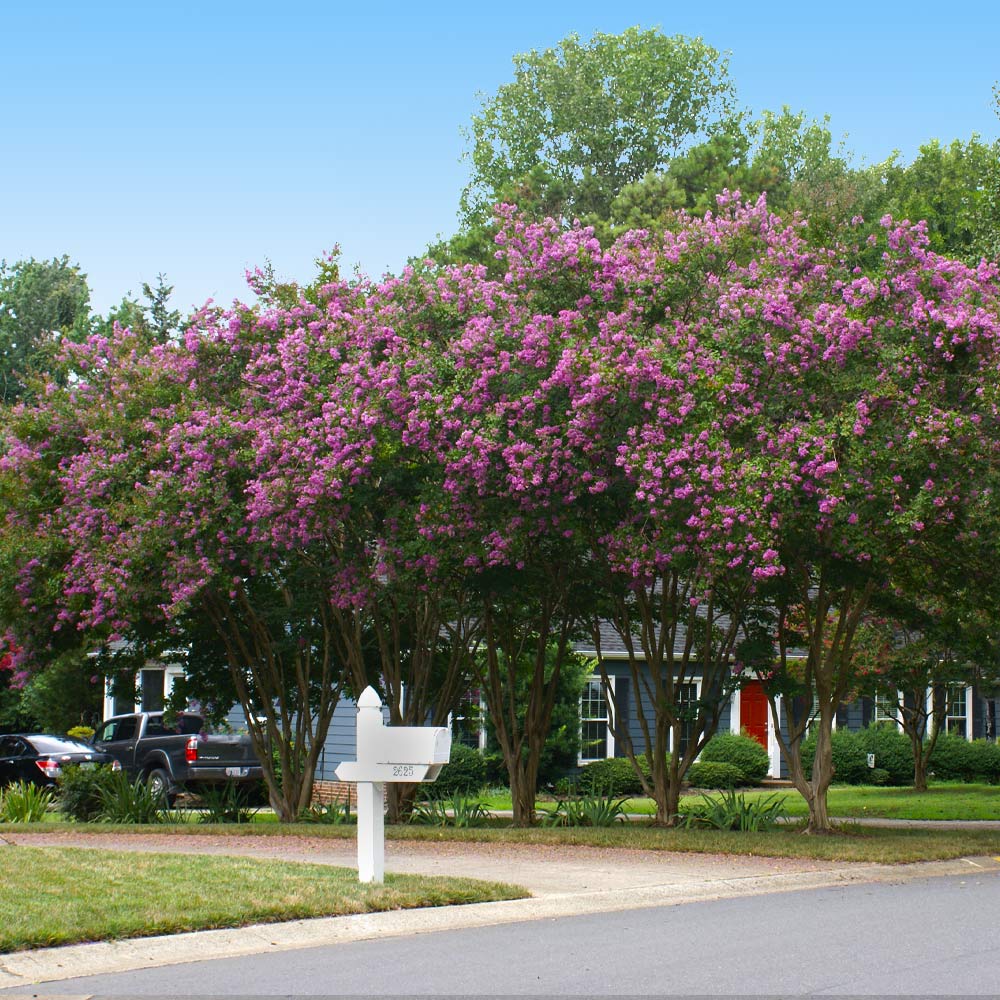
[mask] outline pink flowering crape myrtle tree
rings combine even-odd
[[[761,595],[760,613],[770,621],[778,656],[756,664],[770,694],[772,716],[792,779],[809,804],[809,832],[828,833],[827,790],[834,776],[829,736],[838,706],[854,688],[857,670],[853,653],[858,630],[873,599],[926,563],[945,576],[963,556],[959,542],[970,518],[996,506],[991,486],[997,452],[998,286],[996,266],[969,267],[928,252],[922,227],[883,221],[881,233],[855,245],[848,230],[837,245],[811,250],[802,243],[799,224],[772,232],[767,258],[744,262],[735,272],[723,306],[746,383],[740,408],[752,433],[745,442],[770,465],[778,557],[783,571]],[[809,725],[816,729],[817,749],[811,776],[804,773],[799,750]]]
[[[254,525],[254,488],[267,387],[256,366],[275,335],[270,320],[239,309],[226,316],[207,313],[197,317],[182,343],[149,348],[125,329],[68,349],[78,376],[14,418],[15,440],[3,458],[3,478],[26,492],[48,496],[53,504],[44,511],[24,502],[7,510],[8,525],[48,557],[27,559],[17,570],[22,604],[27,611],[45,601],[53,610],[54,622],[36,616],[25,631],[37,635],[41,627],[89,636],[94,643],[125,637],[131,647],[165,642],[196,654],[207,640],[227,666],[267,780],[271,801],[282,820],[294,819],[311,798],[312,775],[345,678],[330,641],[329,586],[337,552],[298,552]],[[74,438],[51,432],[73,425]]]
[[[738,657],[754,631],[746,617],[759,582],[782,572],[772,540],[775,530],[769,463],[745,443],[749,434],[742,363],[729,349],[732,333],[720,305],[741,260],[766,257],[770,220],[763,203],[752,208],[728,200],[718,214],[699,219],[679,216],[676,230],[663,234],[629,233],[605,257],[605,275],[616,287],[619,304],[605,325],[610,335],[594,347],[595,365],[579,403],[593,430],[587,447],[594,458],[601,451],[601,474],[592,487],[610,500],[603,520],[592,523],[591,548],[601,568],[605,602],[590,623],[617,739],[656,806],[657,824],[675,825],[682,785],[689,767],[717,729],[723,708],[739,679]],[[625,646],[632,713],[642,741],[638,746],[611,682],[601,640],[601,614]]]
[[[258,469],[247,514],[252,538],[325,562],[330,644],[355,693],[371,682],[383,692],[392,725],[445,725],[471,684],[471,652],[479,626],[470,614],[468,582],[460,551],[448,539],[429,538],[418,529],[418,511],[441,498],[440,469],[417,411],[432,387],[424,360],[435,356],[451,332],[446,310],[435,313],[428,305],[437,294],[410,274],[374,285],[335,283],[323,289],[315,306],[307,303],[271,317],[280,336],[255,359],[255,378],[267,388],[267,405],[256,422],[254,445]],[[389,820],[404,819],[411,806],[415,785],[389,786]]]
[[[578,229],[564,233],[553,223],[528,228],[504,208],[498,240],[496,280],[489,279],[481,267],[452,267],[409,275],[421,317],[413,329],[451,329],[441,342],[425,335],[426,355],[420,375],[428,386],[414,419],[414,432],[423,435],[440,468],[438,497],[429,494],[416,513],[420,534],[436,543],[461,552],[480,630],[472,645],[480,689],[509,775],[515,826],[533,824],[538,771],[563,673],[587,613],[598,597],[583,525],[595,512],[585,484],[591,473],[581,459],[571,391],[581,371],[578,362],[590,319],[580,300],[587,295],[601,250],[588,232]]]

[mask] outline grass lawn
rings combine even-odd
[[[143,936],[314,917],[519,898],[527,894],[516,886],[457,878],[387,875],[384,886],[359,885],[355,871],[330,866],[229,857],[133,853],[69,848],[0,847],[0,952],[86,941]]]
[[[846,818],[883,818],[921,820],[1000,820],[1000,786],[981,784],[944,783],[931,786],[926,793],[917,793],[910,788],[892,788],[869,786],[835,786],[830,789],[828,801],[831,815]],[[782,797],[787,815],[806,817],[808,811],[805,801],[795,789],[744,789],[740,791],[748,798],[776,795]],[[626,801],[625,808],[630,814],[651,815],[656,811],[649,798],[634,798]],[[508,810],[512,807],[509,795],[491,794],[480,799],[485,808],[493,810]],[[682,813],[688,803],[701,802],[701,794],[683,796],[681,803]],[[551,808],[551,804],[540,802],[540,808]]]
[[[596,847],[603,849],[630,849],[782,857],[884,863],[902,863],[980,855],[1000,855],[1000,830],[934,829],[884,829],[845,823],[835,835],[820,837],[804,836],[800,827],[786,826],[767,833],[720,832],[711,830],[659,830],[640,820],[607,828],[511,828],[509,820],[494,820],[482,828],[460,829],[413,825],[385,826],[387,840]],[[243,837],[291,836],[316,837],[355,841],[357,827],[313,824],[283,824],[267,822],[236,825],[178,825],[138,826],[111,824],[86,824],[79,827],[81,833],[120,837],[132,834],[157,833]],[[0,825],[0,834],[65,831],[64,823]]]

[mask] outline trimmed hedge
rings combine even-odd
[[[881,723],[868,726],[856,734],[861,748],[866,755],[870,753],[875,754],[875,770],[884,770],[889,777],[879,780],[870,774],[862,780],[866,783],[905,786],[913,784],[914,770],[913,754],[909,740],[894,723]]]
[[[959,736],[941,732],[929,762],[928,772],[939,780],[950,781],[1000,783],[1000,746],[980,739],[970,742]]]
[[[834,771],[833,782],[839,784],[864,784],[868,782],[870,770],[867,765],[867,753],[863,748],[857,733],[844,730],[834,730],[831,734],[831,741]],[[814,731],[802,743],[801,752],[803,768],[807,777],[811,775],[816,746],[816,737]]]
[[[629,759],[624,757],[616,757],[592,762],[582,767],[577,783],[578,790],[585,794],[604,794],[613,797],[643,795],[642,785]],[[651,771],[644,755],[638,760],[644,774],[649,777]]]
[[[909,786],[913,780],[913,762],[909,739],[893,726],[874,725],[859,731],[835,730],[831,735],[835,771],[833,783]],[[929,776],[941,781],[1000,783],[1000,746],[981,739],[970,742],[960,736],[941,732],[931,756],[928,768]],[[815,736],[810,736],[802,744],[802,758],[806,775],[810,774],[815,752]],[[875,753],[875,768],[867,767],[868,753]]]
[[[706,744],[700,755],[700,761],[725,763],[735,766],[741,773],[745,784],[759,784],[766,776],[770,767],[770,760],[766,749],[751,737],[743,734],[725,733],[717,733]]]
[[[436,781],[427,787],[434,798],[449,797],[458,794],[478,793],[487,783],[487,763],[483,755],[478,751],[459,743],[452,743],[450,762],[443,766]]]
[[[687,780],[692,787],[706,789],[733,789],[745,783],[744,775],[740,768],[735,765],[722,761],[707,761],[701,760],[692,764],[687,773]]]

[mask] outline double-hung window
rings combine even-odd
[[[891,723],[899,726],[899,716],[898,699],[895,692],[891,691],[881,690],[876,692],[873,700],[872,723],[877,724]]]
[[[583,763],[614,757],[614,738],[611,728],[611,714],[609,701],[600,676],[595,675],[589,678],[585,685],[580,702],[581,742],[579,761]],[[608,678],[613,691],[614,678]]]
[[[485,706],[481,697],[481,693],[478,689],[470,692],[461,702],[457,709],[449,718],[453,741],[475,750],[483,751],[486,747]]]
[[[945,728],[948,733],[960,736],[967,739],[969,735],[969,729],[967,689],[964,685],[948,685],[946,696],[946,707]]]
[[[675,695],[678,712],[682,719],[679,746],[671,748],[672,752],[682,756],[686,753],[694,731],[695,721],[698,709],[699,691],[697,682],[678,683],[675,687]]]

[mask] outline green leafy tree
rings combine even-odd
[[[966,143],[956,139],[947,146],[936,140],[922,145],[916,158],[908,165],[901,165],[896,154],[881,166],[886,195],[881,209],[896,218],[926,222],[931,249],[971,262],[978,260],[989,243],[988,226],[984,226],[984,216],[996,209],[989,204],[991,179],[996,175],[998,151],[996,146],[985,143],[979,136],[973,135]]]
[[[660,168],[694,141],[704,138],[734,116],[734,94],[725,57],[703,41],[633,27],[619,35],[597,33],[586,43],[573,33],[553,48],[515,56],[515,78],[485,100],[467,133],[473,177],[461,198],[466,222],[487,220],[499,193],[541,165],[566,189],[569,210],[580,216],[593,213],[606,216],[612,200],[623,187]]]
[[[909,741],[913,759],[913,786],[916,791],[926,791],[928,766],[944,724],[948,684],[970,684],[976,670],[968,655],[973,637],[958,620],[896,601],[894,610],[906,614],[906,620],[873,615],[859,628],[855,644],[854,665],[858,675],[857,692],[878,700],[883,709],[889,712]]]
[[[554,689],[555,697],[547,738],[539,755],[536,782],[538,788],[554,783],[576,766],[580,751],[580,699],[585,684],[593,669],[590,662],[573,654],[564,658]],[[531,701],[530,688],[535,681],[531,657],[524,657],[520,662],[512,665],[514,669],[497,675],[498,687],[503,699],[490,698],[495,707],[502,710],[501,725],[510,730],[509,713],[513,711],[520,729],[518,735],[523,736],[527,709]],[[485,713],[488,749],[502,752],[492,715],[489,709]],[[548,648],[543,676],[545,683],[551,682],[557,647]],[[488,673],[488,665],[484,658],[478,663],[483,675]]]
[[[58,733],[64,733],[75,725],[93,726],[101,719],[103,692],[102,678],[93,663],[74,652],[56,659],[43,670],[34,673],[27,678],[23,687],[14,688],[8,687],[0,696],[0,726],[15,729],[27,729]]]
[[[161,273],[157,275],[155,288],[143,282],[142,291],[149,305],[144,308],[144,314],[148,315],[148,326],[157,343],[165,343],[176,336],[181,328],[181,313],[169,307],[169,300],[174,286],[166,284],[165,275]]]
[[[81,339],[89,329],[89,290],[86,275],[64,255],[51,261],[23,260],[10,264],[0,260],[0,401],[10,403],[20,399],[27,392],[27,381],[31,374],[47,370],[62,338]]]

